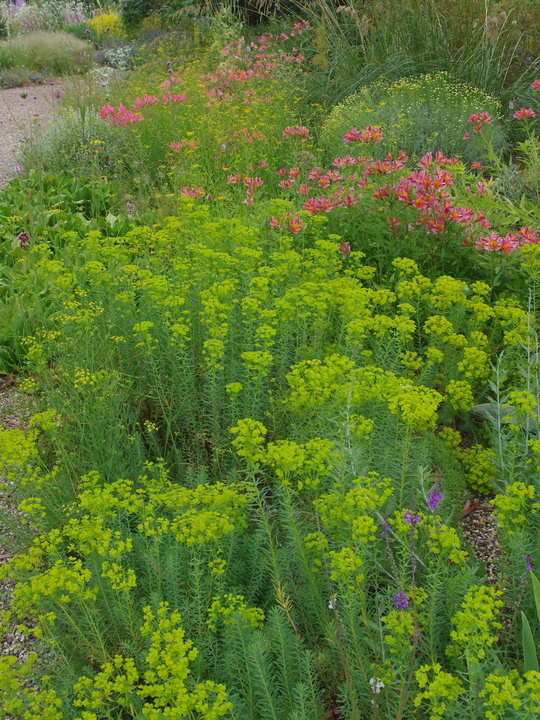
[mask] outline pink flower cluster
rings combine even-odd
[[[268,142],[266,137],[260,130],[255,130],[251,133],[247,128],[242,130],[234,132],[232,137],[236,139],[242,139],[246,142],[256,142],[254,141]]]
[[[513,112],[513,117],[517,119],[522,120],[526,118],[532,118],[536,117],[536,113],[533,109],[529,108],[522,108],[514,113]]]
[[[364,143],[373,142],[380,143],[383,138],[382,130],[378,127],[367,126],[367,127],[360,131],[358,129],[354,128],[346,132],[343,138],[343,143],[356,142],[360,142]]]
[[[164,91],[168,90],[171,86],[173,84],[182,84],[183,82],[182,78],[173,76],[171,76],[171,77],[165,80],[159,85],[160,89]]]
[[[273,216],[270,221],[270,227],[274,229],[279,229],[284,231],[288,230],[294,234],[297,234],[308,226],[297,213],[292,213],[286,212],[280,217]]]
[[[100,109],[99,114],[100,119],[105,120],[109,119],[109,124],[114,125],[125,126],[129,124],[134,124],[143,120],[144,119],[142,115],[134,113],[128,110],[124,105],[120,104],[117,109],[111,105],[104,106]]]
[[[109,119],[110,124],[124,126],[142,121],[144,119],[143,115],[131,111],[121,104],[116,108],[111,105],[105,105],[99,111],[99,117],[103,120]],[[143,95],[142,97],[137,97],[134,101],[134,109],[136,110],[153,105],[158,102],[158,98],[154,96]],[[169,93],[161,98],[161,104],[166,105],[172,102],[185,102],[187,98],[183,95]]]
[[[205,190],[200,186],[196,188],[187,186],[180,191],[180,195],[189,197],[194,198],[199,198],[205,195]]]
[[[310,133],[309,129],[305,126],[289,126],[284,129],[282,135],[282,139],[286,139],[292,137],[310,138]]]
[[[134,102],[134,108],[137,109],[149,106],[158,102],[158,98],[155,96],[149,96],[145,94],[141,97],[137,97]]]
[[[187,148],[192,151],[199,147],[200,143],[195,140],[182,140],[179,142],[173,142],[169,143],[169,147],[176,153],[180,152],[181,149]]]
[[[247,188],[243,202],[245,204],[251,207],[253,206],[255,194],[255,188],[261,187],[265,182],[259,177],[251,177],[235,173],[228,176],[227,183],[228,185],[242,184]]]
[[[492,120],[491,116],[486,112],[479,112],[473,114],[467,118],[467,121],[474,123],[491,124]]]
[[[329,213],[339,208],[354,207],[365,195],[365,191],[371,186],[370,200],[386,202],[394,200],[417,212],[414,222],[407,222],[409,232],[416,226],[424,226],[427,232],[441,234],[449,222],[464,227],[471,235],[476,224],[481,230],[489,228],[490,224],[483,212],[477,212],[467,207],[455,207],[448,189],[454,184],[454,178],[449,168],[457,163],[459,159],[446,157],[442,152],[424,154],[418,164],[419,168],[410,172],[393,182],[377,185],[376,176],[390,176],[405,169],[408,158],[402,151],[397,158],[390,154],[383,161],[361,156],[346,155],[335,159],[332,163],[337,169],[325,171],[320,168],[311,169],[304,180],[299,167],[278,170],[278,174],[281,178],[277,185],[284,190],[305,197],[301,207],[311,216],[319,212]],[[402,222],[395,214],[386,218],[392,232],[396,233]],[[356,172],[344,176],[341,171],[352,165]],[[323,195],[316,194],[320,188],[331,189],[330,193]],[[486,188],[485,183],[479,183],[478,193],[483,194]],[[375,179],[374,185],[369,184],[369,177]]]
[[[422,170],[414,171],[400,180],[395,189],[395,197],[405,205],[417,209],[419,213],[416,225],[423,225],[427,231],[436,234],[442,233],[445,228],[447,221],[472,228],[474,223],[478,223],[482,228],[490,226],[483,212],[477,214],[469,207],[454,207],[450,193],[446,189],[454,184],[454,179],[451,173],[444,168],[455,163],[455,158],[444,158],[444,162],[433,165],[428,171],[429,159],[425,157],[420,161],[424,166]]]
[[[164,106],[172,102],[175,103],[181,102],[182,103],[187,100],[187,96],[182,94],[176,94],[168,93],[161,98],[161,102]]]
[[[467,122],[474,123],[473,130],[478,133],[481,132],[484,126],[493,122],[491,116],[486,112],[479,112],[473,114],[467,118]],[[466,132],[463,139],[470,139],[470,135]]]
[[[509,255],[515,250],[527,245],[534,244],[540,244],[540,235],[525,225],[516,233],[509,232],[504,237],[499,235],[494,231],[490,232],[487,236],[481,237],[474,243],[474,247],[479,250],[490,251],[500,251]]]

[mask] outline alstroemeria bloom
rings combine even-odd
[[[366,126],[365,130],[359,131],[358,129],[354,128],[346,132],[343,138],[343,143],[358,142],[367,143],[373,141],[379,143],[383,138],[382,130],[378,127]]]
[[[521,108],[520,110],[516,111],[513,115],[514,118],[521,120],[527,118],[532,118],[536,117],[536,114],[534,110],[530,108]]]
[[[310,133],[309,129],[305,126],[289,126],[284,129],[282,134],[282,138],[285,139],[290,137],[294,137],[309,138]]]
[[[477,133],[481,131],[484,126],[492,123],[492,119],[488,112],[482,112],[480,113],[475,113],[468,117],[467,120],[468,122],[475,123],[473,126],[473,130]]]
[[[536,79],[532,84],[532,88],[536,90],[540,91],[540,79]]]

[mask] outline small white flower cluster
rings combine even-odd
[[[381,691],[385,686],[383,682],[378,678],[370,678],[369,683],[371,689],[374,694],[379,694]]]

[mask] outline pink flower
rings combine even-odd
[[[474,218],[474,211],[470,208],[465,207],[461,207],[454,210],[451,215],[452,220],[457,223],[462,224],[469,224],[473,222]]]
[[[278,182],[278,186],[282,189],[289,189],[293,187],[295,181],[290,179],[285,179],[287,180],[282,180]]]
[[[333,209],[334,209],[334,206],[331,201],[326,198],[322,197],[318,199],[318,209],[328,213]]]
[[[375,142],[380,143],[383,138],[382,130],[378,127],[366,126],[365,130],[359,131],[355,128],[353,128],[349,131],[347,131],[343,137],[343,143],[356,142],[368,143],[372,141]]]
[[[338,170],[329,170],[326,174],[326,178],[327,178],[332,181],[338,181],[342,179],[342,177]]]
[[[480,226],[483,229],[487,229],[492,226],[491,225],[490,221],[486,218],[485,214],[482,210],[476,217],[475,220]]]
[[[305,126],[289,126],[284,129],[282,134],[282,138],[286,139],[290,137],[310,138],[310,133],[309,129]]]
[[[433,164],[433,156],[431,152],[425,154],[418,163],[419,168],[420,167],[427,168]]]
[[[194,187],[185,186],[180,192],[181,195],[186,196],[193,198],[197,198],[202,196],[205,194],[202,187],[192,188]]]
[[[105,120],[106,120],[109,115],[113,116],[114,117],[115,112],[115,108],[111,105],[104,105],[99,111],[99,115],[100,119]]]
[[[536,79],[532,84],[532,88],[538,91],[540,91],[540,79]]]
[[[292,218],[289,223],[289,227],[290,231],[294,234],[298,234],[299,232],[307,227],[306,223],[302,221],[299,215],[295,214]]]
[[[339,158],[334,159],[332,162],[333,165],[339,168],[342,168],[348,165],[355,165],[359,162],[356,158],[350,155],[346,155]]]
[[[476,184],[477,193],[481,196],[485,196],[487,191],[487,186],[484,182],[480,181],[479,180]]]
[[[349,242],[341,242],[339,246],[339,250],[341,251],[343,258],[347,257],[350,253],[351,252],[351,248]]]
[[[477,161],[475,161],[471,163],[471,169],[480,171],[481,170],[483,169],[483,165],[479,162]]]
[[[244,185],[250,188],[261,187],[264,183],[264,182],[261,178],[257,177],[251,178],[252,177],[248,177],[244,179]]]
[[[302,209],[309,213],[310,215],[314,215],[319,209],[319,201],[315,198],[311,198],[302,204]]]
[[[471,137],[468,131],[463,135],[463,140],[471,140]]]
[[[480,113],[475,113],[470,116],[467,120],[469,122],[485,124],[492,124],[492,119],[488,112],[482,112]]]
[[[536,114],[534,110],[530,108],[521,108],[520,110],[516,111],[513,115],[513,117],[517,119],[522,120],[526,118],[532,118],[536,117]]]
[[[520,229],[517,234],[522,240],[521,244],[540,244],[540,235],[536,232],[529,228],[530,227],[525,226]]]
[[[359,131],[355,128],[350,129],[352,130],[347,131],[343,137],[343,141],[344,143],[355,142],[360,140],[360,135]]]

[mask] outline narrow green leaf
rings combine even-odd
[[[530,574],[533,586],[534,597],[536,606],[538,619],[540,624],[540,582],[536,576],[534,572],[531,571]]]
[[[523,648],[524,666],[525,672],[532,671],[539,671],[538,659],[534,640],[528,619],[523,612],[521,612],[522,622],[522,636]]]

